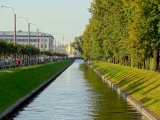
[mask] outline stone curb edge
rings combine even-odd
[[[0,115],[0,120],[10,120],[21,110],[28,104],[41,92],[51,83],[56,79],[54,78],[56,78],[63,72],[71,65],[73,64],[73,61],[70,65],[63,69],[52,77],[45,82],[43,83],[35,89],[28,94],[22,98],[20,99],[15,103],[7,109],[1,114]]]
[[[106,77],[103,75],[98,71],[88,64],[88,65],[93,71],[99,75],[104,82],[105,82],[119,94],[127,101],[133,106],[142,114],[148,119],[151,120],[160,120],[160,116],[157,115],[149,109],[141,102],[137,100],[130,95],[124,90],[122,89],[116,84],[112,82]]]

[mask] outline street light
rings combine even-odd
[[[56,39],[55,41],[55,53],[56,51]]]
[[[58,43],[58,53],[59,51],[59,41]]]
[[[45,41],[44,34],[45,34],[42,29],[38,29],[41,30],[43,33],[43,49],[45,52]],[[45,55],[43,53],[43,63],[45,60]],[[42,33],[41,34],[42,36]]]
[[[50,51],[50,36],[49,36],[49,33],[46,34],[47,37],[48,37],[48,40],[47,41],[48,41],[49,45],[48,45],[48,49]],[[48,41],[49,40],[49,41]]]
[[[19,18],[23,18],[27,20],[28,26],[28,43],[30,46],[30,23],[29,23],[27,18],[23,17],[17,17]]]
[[[42,29],[38,29],[41,30],[43,33],[43,50],[45,50],[45,41],[44,34],[45,34]],[[42,35],[42,34],[41,33],[41,35]]]
[[[14,23],[14,44],[16,44],[16,14],[14,14],[14,9],[12,7],[2,6],[0,7],[11,8],[13,11]]]
[[[35,24],[29,23],[36,26],[37,28],[37,46],[39,50],[39,30],[37,25]]]
[[[39,30],[37,25],[35,24],[29,23],[36,26],[37,28],[37,40],[38,50],[39,48]],[[39,53],[38,55],[38,63],[39,61]]]

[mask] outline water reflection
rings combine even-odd
[[[82,60],[78,60],[72,65],[63,73],[49,86],[40,94],[35,99],[14,118],[14,120],[144,120],[140,114],[124,100],[114,91],[105,83],[103,83],[97,75],[90,69],[85,64],[84,65]]]
[[[92,101],[93,107],[92,111],[90,112],[92,113],[91,115],[94,120],[145,120],[145,118],[138,113],[132,106],[121,97],[105,83],[99,78],[99,76],[94,73],[93,70],[92,70],[85,65],[87,64],[81,64],[80,67],[80,69],[84,71],[84,78],[88,83],[87,85],[93,86],[92,87],[90,90],[91,94],[92,93],[90,97]]]

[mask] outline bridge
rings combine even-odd
[[[81,57],[70,57],[69,59],[73,60],[74,61],[77,59],[85,60]]]

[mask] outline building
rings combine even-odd
[[[40,51],[46,50],[53,51],[54,51],[54,37],[50,34],[43,33],[39,32],[38,39],[39,37],[39,43],[38,45],[37,38],[37,32],[30,32],[30,44],[34,46],[39,47]],[[16,43],[21,44],[28,44],[28,32],[23,32],[20,30],[21,31],[17,31],[16,34]],[[7,41],[8,42],[14,42],[14,32],[12,31],[0,31],[0,39],[3,39]]]
[[[71,44],[73,43],[69,43],[67,47],[66,48],[66,52],[69,57],[79,57],[79,52],[72,47]]]

